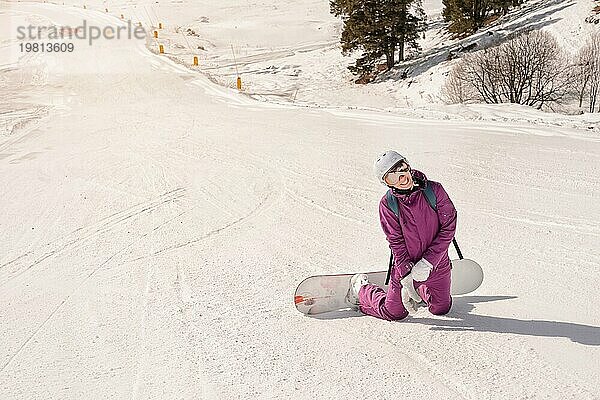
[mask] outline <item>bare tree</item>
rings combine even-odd
[[[543,31],[530,31],[513,37],[500,45],[469,54],[459,61],[448,77],[443,93],[449,102],[519,103],[540,109],[545,106],[563,101],[568,93],[571,80],[570,65],[566,53],[560,48],[552,35]]]
[[[595,32],[588,37],[585,44],[580,50],[577,55],[576,62],[577,78],[577,87],[579,107],[582,107],[584,98],[587,97],[588,101],[588,108],[589,112],[594,112],[597,104],[597,111],[600,112],[600,102],[597,100],[600,93],[600,32]]]
[[[442,90],[442,94],[449,103],[470,103],[477,102],[496,103],[500,102],[496,88],[500,69],[500,64],[495,62],[499,56],[498,47],[493,47],[484,50],[466,55],[451,71]]]
[[[445,84],[442,88],[442,97],[447,102],[451,104],[464,103],[471,103],[479,101],[480,97],[475,88],[475,86],[466,81],[464,77],[468,75],[465,69],[465,63],[458,63],[451,71],[446,80]]]

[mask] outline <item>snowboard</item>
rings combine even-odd
[[[345,300],[353,273],[349,274],[323,275],[312,276],[305,279],[299,284],[295,292],[294,301],[296,307],[301,313],[312,315],[352,308]],[[451,279],[451,295],[461,295],[469,293],[477,289],[483,281],[483,271],[480,265],[473,260],[465,259],[452,260]],[[377,271],[375,272],[367,272],[369,283],[375,284],[386,289],[385,281],[388,271]]]

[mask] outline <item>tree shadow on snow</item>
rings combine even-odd
[[[426,325],[432,325],[430,329],[438,331],[470,331],[504,333],[509,333],[521,335],[545,337],[564,337],[581,344],[596,346],[600,346],[600,327],[574,323],[542,320],[525,320],[510,318],[471,314],[470,312],[475,308],[475,304],[493,301],[510,300],[517,298],[513,296],[465,296],[453,298],[453,306],[447,317],[453,319],[441,319],[428,317],[422,318],[418,316],[406,319],[404,323],[416,323]]]
[[[524,3],[521,7],[514,9],[507,15],[501,18],[498,23],[481,29],[476,33],[465,38],[455,41],[448,38],[449,44],[437,46],[425,52],[415,59],[402,62],[391,70],[378,76],[375,82],[381,82],[389,79],[398,80],[404,80],[403,75],[406,70],[410,71],[409,78],[414,78],[426,73],[433,67],[438,65],[447,60],[450,52],[459,55],[463,54],[461,49],[473,44],[477,44],[475,51],[503,42],[510,33],[535,30],[554,24],[562,19],[554,14],[576,4],[576,0],[550,0],[532,4]],[[489,35],[494,35],[490,39]]]

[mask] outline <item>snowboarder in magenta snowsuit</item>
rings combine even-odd
[[[379,209],[381,225],[389,243],[394,261],[391,267],[389,287],[387,293],[380,287],[369,283],[367,274],[357,274],[352,277],[347,301],[357,306],[363,313],[387,320],[401,320],[424,303],[432,314],[441,315],[448,313],[452,304],[452,299],[450,294],[451,270],[448,248],[454,236],[456,227],[456,209],[441,184],[427,179],[422,172],[411,169],[406,158],[394,151],[387,151],[379,156],[375,163],[375,171],[379,180],[390,188],[398,204],[398,216],[388,207],[386,195],[380,200]],[[432,208],[428,202],[423,189],[430,184],[437,199],[437,211]]]

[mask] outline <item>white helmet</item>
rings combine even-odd
[[[378,156],[374,164],[374,170],[375,174],[381,183],[387,186],[386,182],[384,181],[384,177],[389,170],[397,164],[402,161],[406,162],[408,165],[408,161],[406,158],[395,151],[389,150]]]

